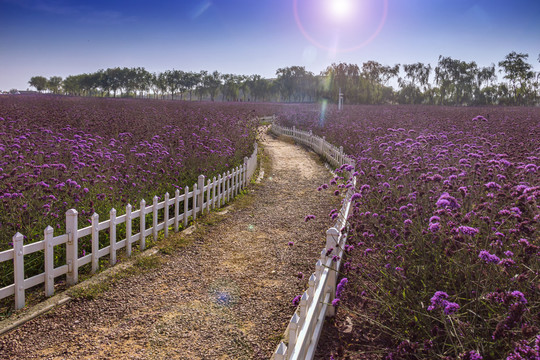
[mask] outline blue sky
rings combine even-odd
[[[530,63],[540,70],[537,58],[540,52],[540,0],[215,0],[182,0],[170,1],[124,0],[96,1],[60,0],[0,0],[0,89],[26,89],[31,76],[67,76],[112,67],[144,67],[152,73],[174,68],[188,71],[217,70],[223,73],[257,74],[272,78],[279,67],[300,65],[317,74],[333,62],[362,63],[371,59],[387,65],[412,63],[419,61],[436,65],[439,54],[463,60],[476,61],[481,67],[500,61],[511,51],[528,53]],[[334,15],[330,3],[334,1],[354,4],[344,14]]]

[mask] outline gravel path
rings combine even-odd
[[[262,144],[271,164],[262,183],[251,187],[251,193],[220,212],[214,212],[201,219],[199,228],[190,235],[173,234],[170,242],[177,245],[174,251],[163,251],[139,271],[114,279],[108,289],[90,299],[80,297],[0,337],[0,359],[269,359],[280,339],[294,310],[291,304],[292,298],[303,291],[325,241],[325,230],[331,225],[327,213],[340,202],[329,192],[316,192],[317,186],[328,181],[331,176],[314,155],[297,146],[265,136]],[[316,219],[304,223],[304,217],[309,214],[316,215]],[[297,276],[299,272],[306,274],[302,279]]]

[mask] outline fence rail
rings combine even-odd
[[[336,313],[332,302],[335,298],[336,284],[348,234],[347,220],[351,212],[351,200],[356,184],[356,177],[352,177],[351,182],[353,186],[348,189],[338,216],[334,226],[326,231],[326,244],[317,263],[315,272],[310,276],[308,289],[303,293],[299,305],[289,323],[288,337],[279,344],[273,355],[274,360],[313,360],[326,315],[331,317]],[[343,153],[343,147],[338,148],[326,141],[324,137],[316,136],[309,132],[283,127],[273,124],[271,130],[274,134],[292,137],[296,141],[311,148],[335,167],[340,167],[345,164],[354,166],[354,160]],[[348,173],[352,176],[353,170]]]
[[[99,259],[108,256],[111,266],[116,263],[118,250],[125,248],[127,257],[131,256],[133,243],[138,243],[140,251],[146,248],[146,237],[152,236],[155,241],[162,229],[166,238],[169,234],[169,227],[173,226],[174,232],[178,231],[181,223],[187,227],[189,217],[196,219],[197,215],[223,205],[236,195],[247,185],[255,171],[257,164],[257,143],[254,152],[249,158],[245,156],[243,165],[206,181],[205,175],[200,175],[191,190],[186,186],[182,195],[178,189],[172,198],[167,192],[161,202],[156,195],[151,205],[147,206],[144,199],[140,201],[139,210],[133,210],[131,204],[127,204],[125,214],[118,216],[115,208],[110,210],[108,220],[100,222],[98,213],[94,213],[91,218],[91,225],[83,228],[78,228],[78,213],[74,208],[66,211],[66,234],[53,236],[53,228],[49,225],[44,231],[43,240],[23,245],[24,236],[18,232],[13,238],[13,248],[0,253],[0,263],[12,261],[14,269],[14,283],[0,289],[0,299],[14,295],[15,307],[19,309],[25,306],[25,290],[43,283],[46,297],[54,295],[54,279],[65,274],[67,285],[75,285],[78,281],[78,269],[84,265],[91,264],[91,273],[95,273],[99,266]],[[24,257],[40,251],[44,252],[44,272],[29,278],[25,278],[24,265]],[[66,264],[54,268],[54,247],[66,244]],[[79,256],[79,239],[91,236],[91,253]],[[108,246],[99,249],[99,233],[108,230],[110,241]],[[125,239],[117,240],[117,227],[125,223]],[[146,214],[152,214],[152,227],[146,228]],[[132,221],[139,218],[139,230],[134,234]],[[170,217],[170,211],[174,211],[174,216]],[[163,222],[157,222],[161,216]]]

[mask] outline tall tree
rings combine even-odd
[[[477,65],[474,61],[469,63],[448,57],[439,56],[439,61],[437,66],[435,69],[435,79],[440,88],[441,94],[441,104],[444,104],[448,99],[452,103],[462,105],[472,101],[472,97],[473,89],[478,69]]]
[[[205,75],[202,80],[203,84],[204,87],[210,96],[212,102],[213,100],[214,102],[217,92],[222,84],[222,79],[221,75],[218,71],[214,71],[213,73]]]
[[[505,74],[504,78],[509,80],[511,88],[510,89],[514,104],[524,104],[530,95],[531,89],[531,82],[534,77],[534,73],[532,70],[532,65],[526,62],[529,55],[522,53],[517,53],[514,51],[505,56],[505,60],[499,62],[499,66],[503,68]]]
[[[431,72],[431,65],[426,65],[420,62],[412,64],[404,64],[403,69],[405,73],[405,78],[399,78],[398,83],[401,88],[400,94],[401,98],[401,102],[412,103],[421,103],[423,99],[423,95],[426,91],[429,83],[429,76]]]
[[[35,87],[38,92],[40,92],[46,89],[47,87],[47,80],[45,77],[41,76],[35,76],[31,78],[29,82],[28,82],[30,86]]]
[[[361,78],[360,73],[360,69],[357,64],[338,63],[340,64],[333,63],[325,69],[321,74],[324,78],[322,86],[323,88],[321,93],[322,95],[330,98],[337,103],[339,95],[340,88],[345,95],[346,100],[359,100],[359,89]]]
[[[47,82],[47,88],[52,92],[55,94],[58,94],[60,90],[60,88],[62,84],[62,77],[58,76],[53,76],[49,78]]]

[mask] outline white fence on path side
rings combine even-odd
[[[313,359],[324,323],[325,317],[335,315],[335,309],[332,302],[335,298],[338,274],[340,268],[348,233],[347,220],[351,212],[351,200],[356,184],[356,176],[351,179],[352,186],[348,189],[338,216],[335,225],[326,231],[326,244],[317,263],[315,272],[310,276],[307,289],[301,297],[299,305],[289,323],[288,337],[279,344],[273,355],[274,360],[296,360]],[[319,137],[309,132],[282,127],[274,124],[270,130],[277,135],[291,136],[295,141],[311,148],[335,167],[340,167],[346,164],[354,166],[354,160],[343,153],[343,147],[338,148],[327,142],[324,137]]]
[[[14,295],[15,308],[19,309],[25,307],[25,290],[44,283],[45,296],[53,296],[55,278],[66,274],[66,281],[69,286],[78,283],[78,268],[91,263],[91,272],[95,273],[99,267],[99,258],[110,256],[109,262],[112,266],[117,262],[117,250],[125,248],[127,257],[131,256],[133,243],[138,243],[140,251],[146,248],[146,237],[152,235],[155,241],[158,237],[158,232],[163,230],[166,238],[169,234],[169,227],[173,226],[174,232],[178,231],[181,223],[187,227],[189,216],[195,220],[197,215],[225,204],[248,184],[257,166],[257,143],[250,158],[245,157],[243,165],[205,182],[205,175],[200,175],[191,190],[186,186],[182,195],[178,189],[172,198],[167,192],[160,203],[156,195],[151,205],[147,206],[145,200],[141,200],[139,209],[134,211],[131,205],[127,204],[125,214],[118,216],[114,208],[110,210],[109,220],[100,222],[98,213],[94,213],[91,219],[92,223],[89,227],[78,228],[78,213],[74,208],[66,212],[66,234],[53,236],[53,228],[49,225],[44,231],[44,240],[23,245],[23,234],[17,233],[13,238],[13,248],[0,253],[0,263],[12,260],[14,269],[14,283],[0,289],[0,299]],[[44,252],[44,272],[25,279],[24,266],[24,256],[40,251]],[[66,264],[54,268],[54,248],[66,243]],[[79,257],[79,239],[91,236],[91,253]],[[99,249],[99,232],[109,231],[110,245]],[[126,238],[118,240],[116,235],[117,225],[125,223]],[[139,232],[133,234],[132,221],[139,218]],[[146,214],[152,214],[152,227],[146,228]],[[174,216],[168,216],[174,206]],[[163,222],[157,223],[162,213]]]

